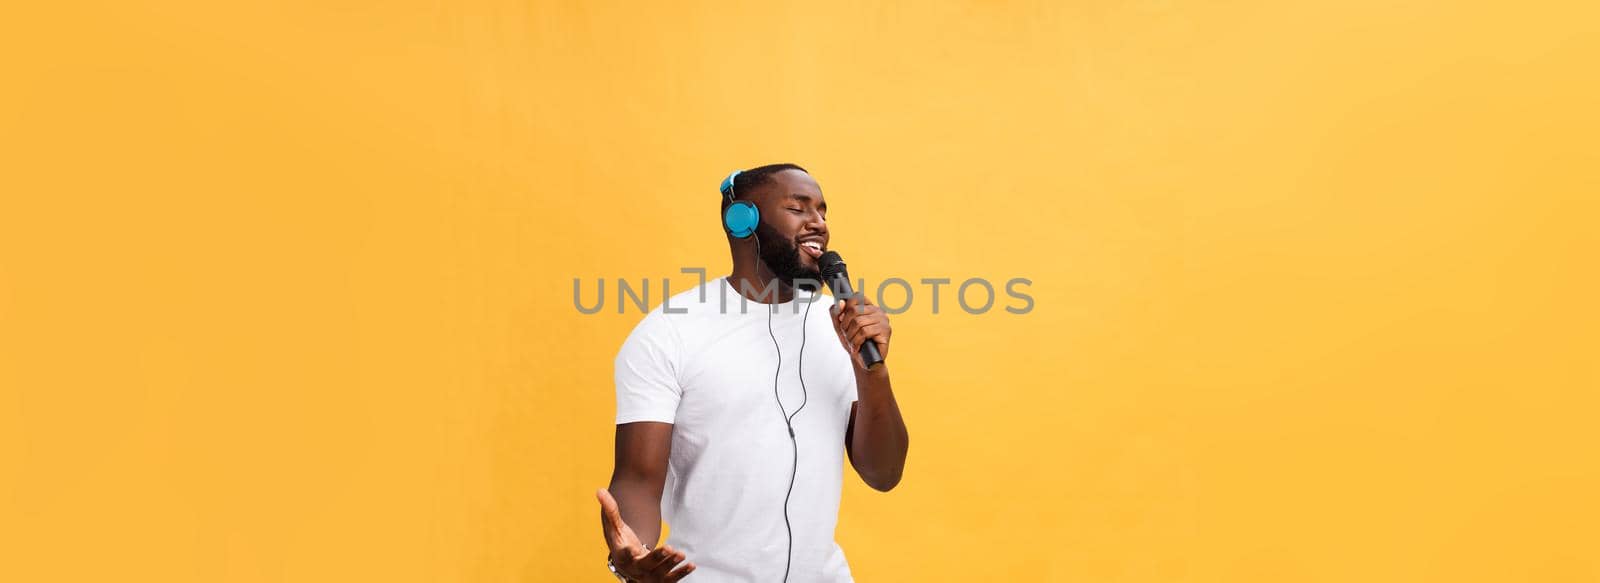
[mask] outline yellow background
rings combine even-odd
[[[1600,166],[1600,11],[1592,2],[1144,2],[793,3],[784,5],[470,2],[35,2],[8,6],[0,32],[0,581],[606,581],[593,494],[611,466],[612,356],[639,313],[581,316],[572,305],[572,278],[649,278],[687,289],[683,265],[728,270],[713,187],[728,169],[784,160],[809,166],[830,200],[834,242],[860,277],[1032,278],[1033,313],[967,316],[945,294],[937,316],[921,284],[915,309],[895,318],[894,380],[913,440],[904,483],[882,495],[847,477],[838,536],[860,581],[1600,581],[1596,235]]]

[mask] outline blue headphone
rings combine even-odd
[[[755,233],[756,229],[760,222],[759,210],[755,204],[749,201],[735,200],[736,195],[734,188],[735,178],[743,171],[735,170],[722,181],[719,190],[731,203],[723,212],[723,225],[728,234],[740,239],[747,238]]]

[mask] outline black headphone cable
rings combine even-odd
[[[778,359],[778,363],[774,375],[774,395],[789,434],[791,438],[792,452],[792,460],[791,479],[784,499],[783,512],[787,538],[786,562],[783,581],[786,583],[792,564],[793,540],[792,526],[788,512],[789,503],[797,476],[798,462],[798,444],[792,421],[809,401],[808,391],[805,385],[803,375],[803,359],[808,322],[811,311],[811,302],[807,302],[805,314],[802,319],[802,340],[797,367],[797,372],[803,395],[802,404],[791,415],[783,406],[779,392],[779,377],[781,373],[782,352],[772,328],[772,313],[776,309],[776,305],[767,305],[767,325]],[[760,260],[760,250],[759,233],[755,237],[757,263]],[[799,290],[797,286],[794,301],[799,302]],[[759,274],[759,262],[756,270]]]

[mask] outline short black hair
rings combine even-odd
[[[749,200],[745,196],[749,190],[770,182],[772,175],[785,170],[797,170],[810,174],[807,170],[797,164],[789,163],[775,163],[741,171],[734,179],[733,190],[733,199],[738,200]],[[728,196],[724,195],[721,197],[721,209],[725,210],[731,202]]]

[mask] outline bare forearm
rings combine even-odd
[[[651,484],[648,479],[614,476],[608,488],[616,500],[619,511],[625,523],[631,527],[641,542],[653,548],[657,545],[661,528],[660,508],[661,486]]]
[[[881,365],[869,371],[856,370],[858,396],[855,425],[852,434],[852,464],[869,486],[881,491],[891,490],[901,480],[908,449],[908,433],[890,384],[887,365]]]

